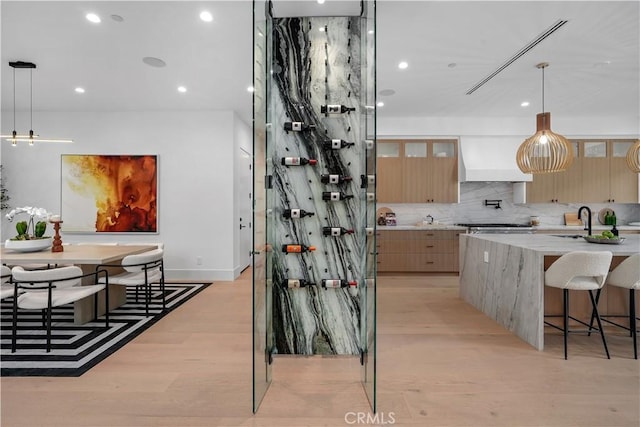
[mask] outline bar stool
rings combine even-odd
[[[635,291],[640,289],[640,254],[635,254],[630,256],[620,263],[615,269],[610,272],[606,282],[607,286],[613,286],[629,290],[629,312],[628,316],[629,322],[629,327],[620,324],[607,319],[618,317],[627,317],[627,315],[606,315],[602,316],[602,320],[608,323],[629,331],[632,339],[634,354],[634,358],[638,360],[637,333],[637,321],[635,299]],[[596,296],[596,302],[599,298],[601,289]],[[593,317],[591,323],[593,322]]]
[[[564,358],[567,359],[567,350],[568,332],[590,332],[594,329],[588,324],[569,315],[569,290],[580,291],[588,291],[593,309],[593,315],[596,319],[598,326],[597,331],[600,333],[607,358],[610,358],[600,316],[597,309],[597,304],[593,294],[593,290],[599,290],[604,286],[612,258],[612,253],[608,251],[574,251],[565,254],[558,258],[547,270],[545,274],[545,286],[558,288],[563,290],[563,315],[545,315],[545,317],[563,317],[563,328],[546,321],[544,323],[559,330],[563,331],[564,347]],[[589,328],[588,330],[569,330],[569,318]]]

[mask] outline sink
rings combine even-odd
[[[565,238],[581,239],[582,237],[581,235],[573,234],[556,234],[550,236]]]

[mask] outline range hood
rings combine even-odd
[[[460,182],[495,181],[521,182],[532,181],[532,175],[521,172],[516,163],[516,155],[519,145],[528,137],[524,136],[461,136],[460,141],[460,149],[459,178]]]

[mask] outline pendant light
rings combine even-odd
[[[626,158],[627,164],[631,171],[636,173],[640,173],[640,139],[638,139],[629,149],[627,153]]]
[[[16,146],[18,142],[28,142],[30,146],[34,146],[34,142],[52,142],[69,143],[74,141],[67,139],[50,139],[42,138],[33,132],[33,90],[32,73],[36,66],[37,65],[31,62],[19,61],[14,62],[9,62],[9,64],[13,69],[13,130],[11,135],[0,135],[0,138],[4,138],[12,144],[12,146]],[[18,134],[16,130],[16,69],[30,69],[30,129],[28,134]]]
[[[516,159],[518,166],[522,172],[527,173],[537,174],[559,172],[566,170],[570,167],[573,161],[573,148],[571,143],[563,136],[552,132],[550,126],[550,113],[544,111],[544,69],[550,64],[546,63],[541,63],[536,65],[537,68],[542,70],[542,113],[537,114],[537,118],[536,133],[521,144],[518,150]]]

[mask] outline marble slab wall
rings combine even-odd
[[[460,202],[456,204],[379,204],[390,208],[396,213],[398,225],[413,225],[427,215],[431,215],[436,221],[447,224],[478,222],[523,223],[529,223],[530,216],[539,216],[541,225],[564,225],[564,212],[577,212],[580,206],[585,204],[569,203],[552,203],[518,204],[513,203],[513,184],[508,182],[470,182],[460,184]],[[640,204],[602,203],[587,203],[594,214],[605,207],[615,210],[618,225],[622,225],[635,221],[640,221]],[[501,200],[501,209],[496,209],[484,206],[484,199]]]
[[[273,175],[271,231],[270,238],[273,243],[272,267],[273,287],[273,323],[276,352],[282,354],[325,354],[360,355],[360,288],[364,281],[363,262],[367,240],[365,229],[367,189],[361,187],[361,175],[365,175],[366,145],[361,134],[361,106],[360,18],[338,17],[309,18],[282,18],[273,20],[272,93],[269,97],[271,129],[267,155],[271,162]],[[357,288],[322,289],[322,279],[336,279],[359,282]],[[321,113],[321,105],[338,104],[356,108],[352,113],[326,115]],[[285,122],[299,122],[316,125],[314,130],[302,132],[286,132],[283,127]],[[318,160],[316,165],[286,166],[280,160],[285,157],[299,157]],[[300,254],[282,252],[282,245],[299,244],[316,247],[316,251]],[[323,141],[338,139],[356,143],[352,147],[335,150],[323,148]],[[328,226],[355,230],[354,234],[333,237],[323,236],[322,229]],[[336,184],[321,183],[321,174],[335,174],[352,177],[352,181]],[[297,219],[285,219],[282,215],[284,209],[303,209],[316,215]],[[341,192],[354,198],[326,202],[322,197],[323,192]],[[303,279],[315,285],[292,289],[287,287],[287,279]]]

